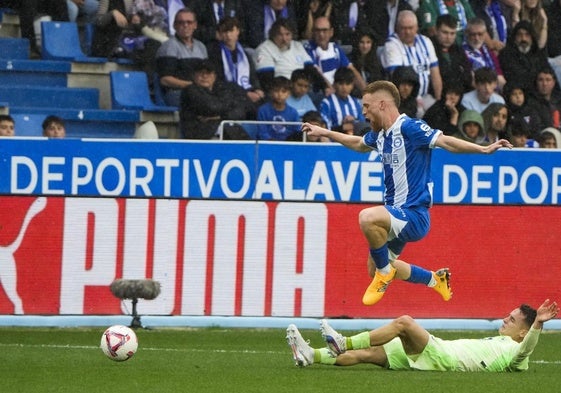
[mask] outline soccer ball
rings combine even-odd
[[[136,335],[134,331],[128,327],[121,325],[114,325],[105,330],[101,338],[100,348],[109,359],[116,361],[126,361],[134,355],[138,347],[138,343]]]

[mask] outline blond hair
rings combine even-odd
[[[400,104],[400,96],[399,91],[395,84],[389,81],[383,80],[378,80],[367,85],[363,91],[363,95],[368,94],[373,94],[379,91],[383,91],[390,95],[398,108]]]

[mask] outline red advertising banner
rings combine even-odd
[[[158,315],[185,315],[355,317],[390,318],[406,313],[421,318],[499,318],[514,304],[526,302],[537,307],[546,297],[559,298],[559,288],[556,278],[561,275],[561,245],[558,228],[561,221],[561,209],[550,206],[436,206],[432,208],[432,228],[427,238],[406,247],[401,259],[431,269],[451,267],[453,299],[446,303],[431,289],[420,285],[397,281],[391,284],[384,298],[375,306],[367,307],[361,304],[362,293],[370,281],[366,268],[367,245],[358,227],[357,215],[366,204],[155,199],[28,197],[0,196],[0,313],[56,315],[128,314],[130,310],[111,294],[108,286],[117,278],[151,278],[160,282],[162,290],[157,299],[139,302],[139,313]]]

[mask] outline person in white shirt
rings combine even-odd
[[[386,72],[390,75],[398,66],[412,66],[418,74],[420,86],[419,95],[426,103],[426,109],[435,101],[441,98],[443,84],[440,72],[438,60],[434,46],[432,42],[429,38],[418,33],[418,23],[416,15],[413,11],[406,10],[400,12],[397,19],[396,32],[389,36],[384,46],[384,50],[381,57],[382,64]]]
[[[505,100],[500,94],[496,93],[497,85],[497,75],[495,71],[489,67],[483,67],[476,70],[474,74],[475,89],[463,95],[461,103],[466,109],[471,109],[481,113],[492,103],[498,103],[505,104]]]
[[[293,70],[304,68],[309,75],[313,83],[316,84],[322,88],[327,89],[329,85],[320,72],[314,65],[313,61],[301,42],[293,39],[295,28],[289,20],[284,18],[279,18],[273,24],[269,32],[269,38],[257,47],[254,54],[254,61],[256,66],[256,70],[263,89],[269,93],[273,78],[282,76],[290,80]]]

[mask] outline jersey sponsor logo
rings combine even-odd
[[[395,137],[392,144],[393,146],[393,148],[398,149],[402,147],[403,145],[403,138],[398,136],[399,137]]]

